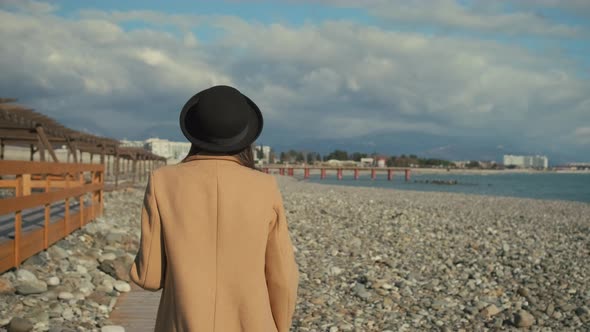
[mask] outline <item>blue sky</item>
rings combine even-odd
[[[265,117],[265,128],[258,142],[278,148],[317,149],[319,153],[336,147],[395,154],[412,153],[452,159],[497,158],[504,153],[544,153],[557,162],[590,160],[590,31],[590,0],[520,0],[492,1],[480,0],[254,1],[106,1],[95,2],[69,1],[0,0],[0,36],[5,43],[0,44],[0,91],[72,127],[109,137],[139,139],[155,136],[183,141],[176,118],[183,103],[193,94],[216,83],[234,85],[258,103]],[[421,137],[401,144],[391,144],[409,137]]]

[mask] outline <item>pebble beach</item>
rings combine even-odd
[[[360,187],[334,186],[310,183],[285,176],[278,176],[300,273],[298,300],[292,331],[590,331],[590,204],[567,201],[557,201]],[[141,187],[105,194],[105,215],[70,235],[47,250],[30,258],[20,269],[0,274],[0,331],[116,331],[107,318],[120,294],[129,291],[127,272],[137,250],[140,235],[139,220],[144,191]]]

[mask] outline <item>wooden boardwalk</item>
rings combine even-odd
[[[115,307],[110,316],[110,321],[115,325],[119,325],[124,327],[126,332],[146,332],[154,330],[156,316],[160,298],[161,291],[156,292],[146,291],[131,282],[132,292],[122,294],[119,298]]]

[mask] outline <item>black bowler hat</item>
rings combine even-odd
[[[184,106],[180,115],[180,127],[185,137],[192,143],[204,151],[230,153],[237,152],[247,147],[255,141],[262,131],[263,121],[261,111],[253,101],[236,89],[229,86],[219,85],[204,90],[191,97]]]

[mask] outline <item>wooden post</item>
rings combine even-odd
[[[341,174],[343,173],[342,168],[338,168],[337,171],[337,178],[338,180],[342,180],[343,175]]]
[[[76,150],[74,142],[73,142],[68,138],[66,141],[66,145],[68,149],[68,152],[72,155],[74,163],[78,163],[77,151]]]
[[[111,170],[110,172],[111,156],[107,154],[106,156],[105,154],[105,176],[107,176],[112,175]]]
[[[27,196],[31,195],[31,174],[23,174],[22,179],[22,196]]]
[[[4,156],[5,148],[4,140],[0,139],[0,160],[4,160]]]
[[[139,182],[143,181],[143,156],[139,155],[138,156],[137,164],[138,170],[138,178]]]
[[[371,179],[374,180],[376,179],[376,170],[377,169],[373,168],[371,170]]]
[[[21,258],[20,251],[22,245],[21,241],[22,237],[22,211],[15,211],[15,223],[14,246],[14,255],[15,267],[19,267],[21,262]],[[20,174],[16,176],[17,182],[16,190],[15,195],[17,197],[27,196],[31,194],[31,174]]]
[[[44,150],[46,149],[48,151],[52,158],[54,162],[58,162],[58,159],[54,151],[52,146],[44,132],[44,130],[42,126],[37,124],[35,128],[40,142],[40,147],[41,145],[44,149],[40,151],[42,151],[42,157],[44,161],[45,159]]]
[[[141,157],[142,163],[142,181],[144,181],[146,177],[147,165],[147,160],[145,155]]]
[[[128,178],[130,176],[128,175],[133,173],[133,161],[130,156],[127,160],[127,170],[126,172]]]
[[[143,157],[142,155],[138,155],[138,178],[139,182],[143,181],[143,167],[144,169]]]
[[[310,171],[308,167],[305,167],[304,172],[304,179],[308,179],[310,175]]]
[[[393,171],[392,169],[388,169],[388,176],[387,178],[390,182],[393,178]]]
[[[269,174],[269,169],[270,168],[267,167],[263,168],[264,172],[264,173]]]
[[[14,256],[14,264],[17,269],[20,265],[20,243],[21,239],[22,219],[22,211],[15,211],[14,240],[13,246]],[[23,175],[16,175],[17,185],[15,191],[15,197],[19,197],[22,196],[23,190]]]
[[[45,151],[44,147],[42,143],[39,138],[39,140],[37,144],[37,149],[39,152],[40,161],[45,161]]]
[[[64,228],[64,237],[65,237],[70,233],[69,229],[69,225],[70,215],[69,216],[70,208],[70,198],[66,197],[65,201]],[[66,173],[66,181],[65,186],[68,190],[70,187],[69,176],[69,172],[67,175]]]
[[[410,169],[405,169],[405,180],[407,183],[410,179]]]
[[[103,144],[101,144],[100,162],[101,165],[105,166],[105,145]]]
[[[34,144],[30,144],[30,161],[34,161],[34,152],[35,154]]]
[[[50,218],[50,203],[46,203],[44,209],[44,224],[43,233],[44,249],[47,249],[49,245],[48,242],[48,237]],[[45,180],[45,191],[46,193],[50,191],[50,177],[47,176]]]
[[[325,168],[321,168],[321,172],[320,179],[325,179],[326,175],[326,170]]]
[[[282,167],[279,169],[279,174],[282,175],[286,174],[285,173],[285,169],[286,168]]]
[[[294,170],[291,166],[291,168],[288,168],[288,175],[290,176],[294,176]]]
[[[104,214],[103,213],[104,207],[104,184],[105,176],[103,171],[102,171],[98,174],[100,175],[99,180],[100,185],[101,183],[101,188],[99,192],[100,206],[100,215]]]
[[[137,156],[136,154],[134,160],[133,158],[132,167],[132,183],[134,184],[136,183],[137,175]]]
[[[357,180],[358,180],[359,176],[359,171],[356,167],[354,170],[354,179]]]
[[[84,199],[86,195],[87,194],[83,194],[79,196],[79,202],[80,218],[79,220],[80,228],[82,228],[85,222],[85,218],[84,213],[85,213],[84,206]],[[84,178],[82,170],[79,174],[79,185],[82,186],[84,185]]]
[[[90,153],[90,163],[92,164],[93,163],[94,153]]]
[[[88,219],[93,219],[95,215],[95,197],[94,192],[90,192],[90,218]],[[95,176],[95,171],[91,171],[91,182],[93,185]]]
[[[114,167],[115,181],[115,188],[118,188],[118,183],[120,167],[120,159],[119,155],[118,146],[115,146],[115,163]]]

